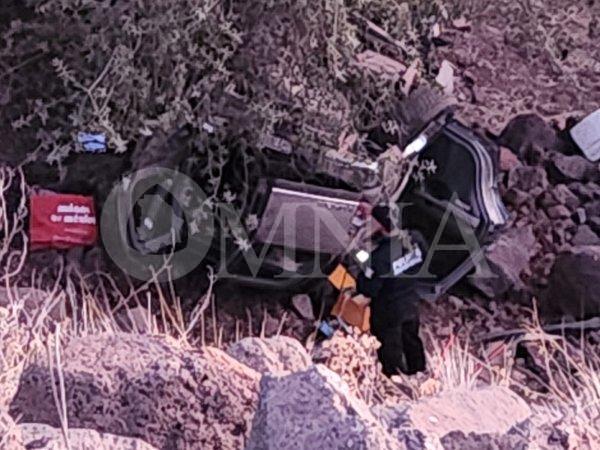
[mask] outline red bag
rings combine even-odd
[[[30,237],[32,250],[53,248],[54,249],[66,249],[78,246],[95,245],[97,237],[96,217],[93,198],[84,196],[54,194],[50,195],[35,195],[30,198]]]

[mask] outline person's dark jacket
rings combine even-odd
[[[371,305],[372,317],[372,325],[377,329],[393,327],[405,322],[418,320],[419,312],[418,304],[420,299],[415,289],[417,279],[406,274],[414,274],[421,265],[410,268],[407,273],[394,276],[392,262],[407,253],[402,244],[397,238],[389,237],[384,237],[371,255],[370,262],[371,272],[368,277],[364,271],[358,276],[357,287],[358,292],[372,299]]]

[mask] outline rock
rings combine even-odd
[[[531,421],[531,410],[524,400],[506,387],[494,386],[476,390],[462,389],[443,392],[435,397],[425,398],[410,406],[406,414],[411,427],[428,437],[439,441],[443,449],[452,450],[508,449],[529,449],[529,436]]]
[[[558,200],[549,192],[544,192],[537,200],[542,209],[547,209],[556,205],[560,204]]]
[[[93,430],[68,428],[68,441],[71,449],[75,450],[156,450],[154,447],[139,439],[117,436],[105,433],[100,433]],[[67,450],[61,430],[42,424],[19,424],[19,428],[22,436],[22,440],[26,448],[33,448],[47,450]]]
[[[227,352],[230,356],[260,373],[270,373],[276,375],[282,375],[293,372],[306,370],[312,363],[311,358],[298,340],[284,336],[279,336],[264,339],[258,338],[245,338],[231,345]]]
[[[559,204],[567,206],[571,211],[575,211],[581,204],[579,199],[566,185],[562,184],[557,184],[552,191],[552,195]]]
[[[515,188],[512,188],[507,190],[502,199],[516,208],[518,208],[525,203],[529,199],[529,195],[527,193]]]
[[[551,169],[552,178],[561,181],[581,181],[594,179],[594,173],[598,171],[595,165],[581,156],[577,155],[573,155],[569,156],[557,153],[553,155],[551,162]]]
[[[537,163],[537,161],[531,161],[528,154],[536,147],[547,151],[561,151],[564,146],[554,129],[539,116],[532,114],[526,114],[517,116],[509,122],[501,134],[498,140],[498,144],[510,148],[519,158]]]
[[[577,208],[573,217],[574,222],[581,225],[581,224],[585,224],[587,220],[587,216],[586,212],[584,208]]]
[[[7,411],[0,409],[0,449],[7,450],[25,450],[21,434],[21,431]]]
[[[600,200],[596,200],[585,204],[584,207],[588,218],[600,217]]]
[[[525,192],[530,192],[537,187],[541,187],[545,191],[548,187],[548,181],[546,172],[542,167],[519,166],[514,168],[509,172],[508,187],[511,188],[515,188]]]
[[[361,333],[354,329],[348,333],[336,332],[328,339],[315,346],[312,354],[314,363],[322,364],[340,376],[349,387],[351,393],[360,398],[365,399],[364,392],[374,392],[389,379],[382,374],[382,368],[377,355],[377,351],[381,345],[375,336],[367,333]]]
[[[588,223],[593,231],[597,234],[600,234],[600,217],[591,217],[593,218],[587,220],[586,223]]]
[[[571,213],[567,207],[563,205],[558,205],[551,207],[546,210],[548,216],[552,219],[565,219],[570,217]]]
[[[589,246],[600,245],[600,239],[594,231],[587,225],[580,225],[577,230],[571,242],[572,245],[579,246]]]
[[[599,188],[595,183],[589,183],[585,184],[578,182],[573,182],[568,185],[569,189],[583,202],[587,202],[594,199]]]
[[[27,318],[31,318],[37,315],[43,307],[49,303],[49,293],[40,289],[23,287],[8,289],[4,287],[0,287],[0,307],[7,307],[15,300],[23,303],[22,314],[27,316]],[[56,322],[60,322],[66,318],[66,305],[62,302],[58,302],[47,314],[49,318]]]
[[[264,375],[261,381],[261,394],[260,405],[255,418],[247,450],[326,449],[402,449],[401,443],[395,442],[373,415],[365,403],[350,394],[347,386],[338,375],[321,365],[315,365],[305,371],[284,376]]]
[[[236,449],[244,446],[258,402],[259,374],[221,351],[213,348],[196,350],[167,337],[129,334],[98,334],[70,340],[62,350],[62,358],[69,427],[95,430],[105,433],[140,438],[158,448],[215,448]],[[21,416],[23,422],[47,424],[54,427],[60,426],[52,393],[50,372],[46,358],[42,357],[28,365],[22,376],[19,388],[9,410],[14,417]]]
[[[442,87],[444,94],[452,94],[454,91],[454,67],[448,60],[443,60],[437,76],[435,80],[438,85]]]
[[[294,308],[300,315],[304,319],[312,321],[316,320],[315,317],[312,302],[310,296],[305,294],[299,294],[292,297],[292,304]]]
[[[492,273],[483,273],[483,267],[478,267],[476,273],[468,279],[472,285],[490,298],[495,298],[504,294],[511,290],[519,291],[525,288],[520,276],[523,271],[528,267],[529,262],[535,251],[536,240],[531,226],[511,229],[499,236],[497,240],[485,250],[486,261]]]
[[[467,20],[464,16],[462,16],[452,21],[452,26],[458,30],[463,31],[470,31],[471,29],[471,22]]]
[[[522,165],[520,161],[516,155],[512,151],[506,147],[500,147],[500,170],[508,172],[515,167]]]
[[[18,388],[20,378],[27,354],[26,350],[29,339],[28,335],[20,325],[16,317],[18,313],[13,311],[11,307],[7,308],[0,307],[0,412],[7,408],[10,402],[16,393]]]
[[[563,252],[558,255],[548,277],[548,286],[541,296],[540,309],[544,317],[552,320],[560,318],[565,315],[580,319],[600,314],[600,292],[597,288],[600,284],[600,246],[577,246]]]

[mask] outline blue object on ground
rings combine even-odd
[[[326,321],[322,321],[319,326],[319,330],[322,334],[328,338],[332,337],[335,331],[335,329]]]
[[[86,152],[93,153],[104,153],[106,150],[106,135],[103,133],[95,133],[79,132],[77,136],[77,140],[83,147]]]

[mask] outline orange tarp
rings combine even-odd
[[[346,289],[356,289],[356,281],[343,265],[339,264],[336,268],[331,274],[328,279],[332,285],[336,287],[339,291]]]
[[[371,313],[369,304],[371,300],[361,295],[351,297],[345,294],[342,294],[333,308],[332,315],[339,317],[346,323],[359,329],[364,332],[369,331],[370,327],[370,315]]]

